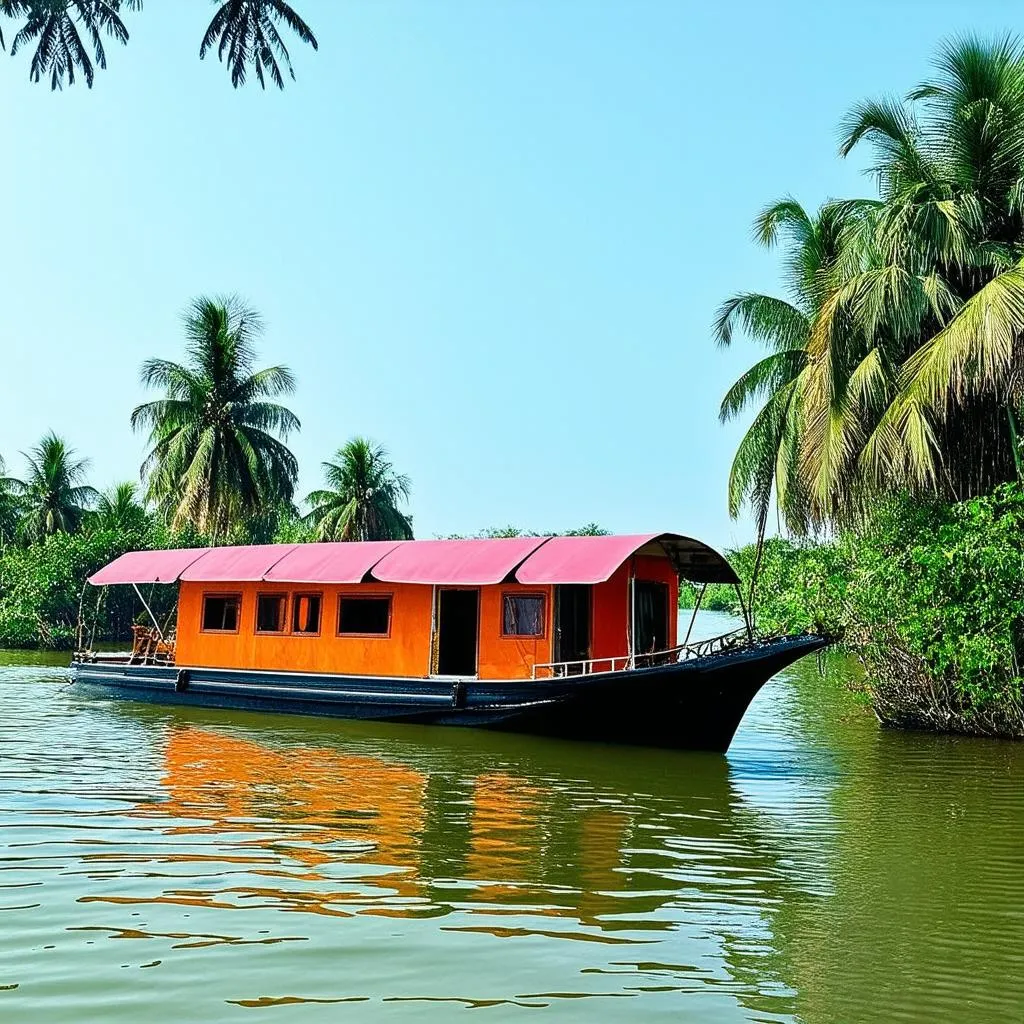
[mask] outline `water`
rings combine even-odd
[[[574,744],[477,732],[144,707],[84,696],[67,686],[67,671],[41,657],[7,655],[0,671],[0,1022],[447,1020],[461,1008],[482,1008],[486,1020],[857,1021],[1024,1021],[1024,745],[881,732],[865,709],[807,662],[768,685],[751,708],[728,757]],[[719,632],[724,623],[706,614],[700,628]]]

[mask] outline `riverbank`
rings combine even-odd
[[[1024,738],[1024,678],[1024,490],[1010,484],[991,495],[954,505],[897,500],[879,506],[862,530],[844,532],[825,542],[793,542],[779,538],[767,540],[755,592],[756,623],[765,632],[816,632],[831,635],[865,667],[862,685],[883,725],[894,727],[1016,738]],[[748,593],[757,551],[750,545],[728,554]],[[703,607],[736,612],[736,595],[730,588],[709,588]],[[691,589],[681,599],[692,603],[697,594]]]

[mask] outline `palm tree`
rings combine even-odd
[[[316,539],[341,541],[394,540],[413,539],[412,519],[397,507],[409,499],[411,487],[409,477],[396,473],[384,447],[361,437],[355,437],[337,451],[334,460],[322,463],[328,488],[312,492],[306,499],[312,509],[306,518],[314,526]]]
[[[184,318],[188,360],[185,365],[161,359],[148,359],[141,368],[142,384],[164,389],[164,398],[137,406],[130,417],[134,429],[148,429],[151,445],[140,474],[148,483],[146,497],[163,510],[174,529],[188,524],[216,539],[225,537],[233,526],[267,506],[292,501],[298,469],[295,457],[283,442],[301,425],[291,410],[268,400],[294,391],[292,371],[281,365],[254,371],[256,355],[253,345],[263,328],[259,315],[234,297],[194,299]]]
[[[838,215],[826,263],[815,267],[814,223],[795,206],[777,208],[797,245],[786,261],[793,310],[763,296],[738,296],[723,307],[718,324],[719,342],[728,343],[732,327],[740,326],[776,350],[739,380],[722,405],[723,419],[733,415],[756,397],[769,396],[738,450],[730,482],[731,511],[750,498],[762,522],[774,483],[782,516],[793,530],[860,521],[878,493],[909,490],[957,500],[985,492],[998,483],[1024,475],[1019,423],[1024,401],[1024,77],[1024,46],[1013,38],[989,44],[963,38],[940,50],[936,76],[905,98],[861,104],[846,119],[842,153],[866,143],[873,145],[880,200],[832,204]]]
[[[138,485],[130,481],[112,486],[98,496],[95,509],[90,516],[90,525],[97,530],[114,531],[121,534],[140,530],[146,525],[147,515],[146,510],[138,498]]]
[[[80,528],[84,516],[98,493],[84,482],[89,460],[75,458],[75,453],[62,438],[50,431],[30,453],[24,453],[27,461],[28,475],[25,481],[8,481],[9,485],[19,494],[22,513],[18,531],[24,540],[31,542],[59,532],[75,532]]]
[[[875,487],[903,486],[953,499],[970,497],[1021,474],[1017,426],[1024,398],[1022,367],[1024,328],[1024,46],[1012,37],[987,44],[970,38],[953,41],[939,51],[936,77],[913,90],[904,101],[892,99],[861,104],[846,118],[842,151],[845,155],[866,142],[874,148],[874,167],[882,202],[872,238],[874,264],[850,279],[832,299],[830,311],[816,327],[820,359],[837,330],[854,333],[881,349],[893,368],[888,382],[881,371],[863,387],[875,400],[867,418],[841,439],[847,451],[857,456],[865,476]],[[841,380],[833,394],[844,394]]]
[[[282,22],[304,42],[317,49],[318,43],[312,31],[290,5],[280,0],[227,0],[216,12],[207,29],[200,46],[201,60],[216,43],[219,60],[227,62],[234,88],[244,84],[248,65],[252,65],[262,89],[266,86],[265,75],[282,90],[285,84],[279,61],[283,63],[290,77],[295,78],[288,50],[276,26]]]
[[[849,271],[846,261],[850,248],[849,240],[859,232],[871,214],[871,205],[864,202],[828,202],[812,215],[790,197],[765,207],[755,222],[755,239],[769,249],[785,238],[784,279],[789,299],[756,293],[739,293],[720,306],[714,328],[716,342],[723,347],[730,346],[738,329],[770,350],[734,383],[721,403],[720,420],[732,420],[757,402],[761,407],[740,443],[731,467],[728,489],[729,512],[735,518],[748,503],[754,514],[759,539],[764,535],[773,494],[780,517],[791,531],[804,533],[810,525],[808,488],[801,460],[806,423],[802,411],[809,382],[808,353],[813,327],[832,289]]]
[[[124,44],[128,39],[128,32],[119,15],[122,9],[141,10],[141,0],[22,0],[0,0],[0,14],[26,20],[13,38],[10,52],[13,57],[21,47],[36,41],[37,45],[30,66],[30,79],[37,83],[44,75],[49,76],[52,90],[62,88],[65,80],[69,86],[75,83],[75,70],[79,70],[91,89],[94,79],[94,61],[102,69],[106,68],[106,56],[103,44],[104,33]]]
[[[11,43],[11,55],[30,43],[37,45],[30,65],[30,80],[37,81],[48,75],[53,90],[75,83],[77,71],[91,89],[95,78],[94,64],[103,70],[107,67],[103,38],[104,34],[125,45],[130,37],[120,15],[122,11],[142,11],[142,0],[0,0],[0,15],[22,22]],[[311,29],[285,0],[225,0],[215,13],[200,44],[200,59],[215,46],[220,59],[227,61],[235,88],[244,83],[248,66],[252,66],[262,87],[268,75],[280,89],[284,86],[281,63],[294,81],[290,55],[277,26],[282,23],[315,50],[319,46]],[[0,32],[0,49],[6,45]]]

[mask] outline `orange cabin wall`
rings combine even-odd
[[[432,631],[432,587],[428,585],[375,583],[346,586],[276,586],[264,583],[181,583],[179,597],[176,663],[197,667],[246,668],[285,671],[424,677],[429,673]],[[529,676],[532,664],[551,661],[551,588],[516,585],[480,586],[478,672],[481,679],[520,678]],[[256,600],[259,593],[318,593],[322,595],[320,635],[255,634]],[[339,595],[347,596],[388,594],[392,599],[390,636],[376,637],[341,637],[336,634]],[[542,638],[501,637],[502,595],[506,593],[543,594],[545,598],[545,632]],[[237,633],[213,633],[200,631],[203,600],[205,594],[241,594],[239,629]]]
[[[668,585],[669,615],[668,631],[670,648],[677,644],[678,575],[668,558],[656,556],[635,556],[635,567],[626,561],[610,579],[593,587],[592,598],[592,628],[591,657],[595,659],[621,657],[628,653],[628,638],[627,629],[630,612],[629,583],[631,568],[637,579],[661,582]],[[597,666],[600,670],[609,666]]]

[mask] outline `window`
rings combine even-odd
[[[502,636],[542,637],[545,631],[545,599],[543,595],[518,594],[504,594],[503,599]]]
[[[203,604],[202,631],[209,632],[237,632],[238,628],[241,599],[239,595],[205,595]]]
[[[284,633],[286,629],[286,606],[287,600],[285,594],[259,594],[257,598],[256,633]]]
[[[343,597],[339,598],[339,611],[338,634],[343,635],[388,635],[390,630],[391,596],[355,597]]]
[[[321,594],[296,594],[293,601],[292,632],[296,634],[318,634],[320,630],[321,606]]]

